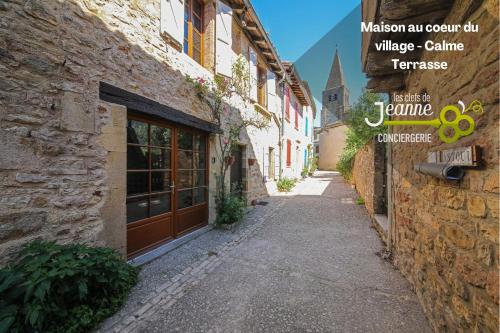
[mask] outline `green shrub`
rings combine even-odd
[[[0,270],[0,332],[47,332],[68,333],[89,331],[105,318],[117,311],[125,301],[130,290],[137,281],[138,269],[129,265],[121,259],[118,253],[108,248],[94,248],[78,244],[60,245],[53,242],[43,242],[37,241],[25,246],[16,262]]]
[[[364,199],[360,196],[358,196],[355,201],[356,204],[359,205],[363,205],[365,203]]]
[[[310,167],[309,174],[311,177],[316,170],[317,170],[318,166],[318,157],[313,157],[312,160],[311,166]]]
[[[350,180],[352,176],[352,170],[354,162],[354,158],[357,152],[366,142],[360,139],[352,129],[348,127],[346,139],[346,143],[345,147],[340,156],[336,166],[337,171],[341,173],[345,179]]]
[[[242,220],[245,214],[245,209],[246,205],[245,200],[238,195],[233,193],[228,195],[225,199],[218,203],[219,206],[218,211],[219,212],[215,223],[219,225],[224,224],[233,224],[238,222]]]
[[[302,171],[301,170],[301,175],[304,179],[305,178],[309,175],[309,171],[307,167],[304,167]]]
[[[290,192],[293,188],[294,187],[296,182],[294,179],[286,178],[281,178],[277,183],[277,185],[278,191],[283,192]]]
[[[347,125],[349,126],[346,139],[346,145],[340,156],[339,160],[336,166],[337,171],[341,173],[345,179],[350,180],[352,177],[352,170],[354,162],[354,158],[358,150],[379,133],[384,133],[388,130],[386,126],[372,127],[368,126],[365,122],[365,118],[367,118],[373,122],[377,120],[378,111],[376,111],[375,102],[383,100],[383,96],[378,94],[372,93],[368,91],[364,91],[352,108],[350,113],[350,117],[347,121]]]

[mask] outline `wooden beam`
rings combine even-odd
[[[196,128],[207,132],[216,133],[222,133],[222,131],[217,125],[166,105],[161,104],[155,101],[140,95],[127,91],[104,82],[99,82],[99,97],[101,100],[126,106],[132,113],[145,114],[151,117],[168,121],[187,126]]]
[[[380,15],[385,18],[391,20],[403,20],[422,15],[432,15],[436,12],[445,11],[449,12],[449,10],[453,4],[454,0],[402,0],[398,1],[380,1]]]
[[[257,25],[254,23],[247,23],[245,27],[245,29],[255,31],[259,30],[258,29]]]
[[[390,93],[395,91],[399,91],[404,89],[404,77],[402,73],[398,74],[381,76],[376,76],[371,78],[367,83],[366,88],[374,92],[383,93]]]
[[[238,14],[240,15],[245,11],[245,7],[244,6],[242,7],[234,7],[232,8],[234,12],[235,11]]]
[[[401,61],[419,61],[421,51],[416,51],[408,52],[404,54],[401,54],[397,52],[380,52],[372,51],[368,52],[365,67],[364,72],[370,76],[375,76],[388,75],[402,72],[396,68],[395,70],[391,59],[398,59]]]

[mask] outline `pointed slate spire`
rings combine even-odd
[[[336,49],[334,58],[333,62],[327,83],[325,89],[326,90],[345,85],[344,84],[344,77],[342,68],[340,60],[338,53],[338,49]]]

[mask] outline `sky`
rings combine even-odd
[[[361,35],[360,28],[361,12],[359,0],[312,0],[308,2],[301,0],[274,1],[266,0],[253,0],[252,3],[263,25],[268,33],[282,60],[286,60],[295,62],[302,79],[307,80],[316,101],[317,113],[314,126],[320,126],[321,95],[327,81],[336,47],[338,48],[347,88],[349,89],[351,105],[356,101],[366,83],[366,79],[361,70],[360,54],[361,44]]]

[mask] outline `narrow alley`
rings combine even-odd
[[[383,248],[378,236],[370,226],[370,221],[364,207],[355,204],[356,193],[338,174],[330,172],[317,172],[315,176],[299,183],[292,193],[266,198],[267,205],[255,207],[234,231],[212,230],[143,267],[140,284],[133,290],[127,306],[103,324],[101,332],[361,332],[431,332],[430,328],[415,295],[407,282],[393,266],[376,255]]]

